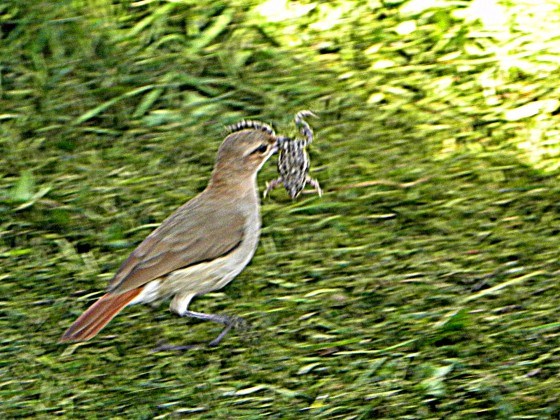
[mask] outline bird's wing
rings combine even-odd
[[[107,288],[111,292],[120,294],[136,288],[176,270],[225,256],[234,250],[241,244],[246,220],[241,213],[230,208],[229,210],[204,199],[200,195],[184,205],[169,217],[138,246],[121,266]]]

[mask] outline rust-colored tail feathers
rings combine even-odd
[[[114,294],[108,293],[103,296],[83,313],[68,329],[58,342],[79,341],[86,341],[93,337],[115,316],[141,292],[143,288],[137,288],[121,294]]]

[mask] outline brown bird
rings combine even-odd
[[[217,345],[232,327],[237,325],[239,318],[188,311],[188,306],[193,297],[220,289],[234,279],[250,261],[256,249],[260,231],[260,216],[258,190],[256,180],[257,172],[271,155],[277,151],[277,138],[271,126],[254,121],[243,121],[230,128],[231,133],[226,137],[219,149],[210,181],[205,190],[175,211],[137,247],[119,269],[109,284],[107,292],[78,318],[61,337],[60,342],[90,340],[116,315],[126,306],[139,303],[148,303],[172,297],[170,309],[179,315],[222,323],[226,327],[209,345]]]

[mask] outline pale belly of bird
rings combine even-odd
[[[258,229],[253,237],[244,238],[238,247],[227,255],[208,262],[200,263],[171,272],[162,278],[156,279],[146,284],[143,290],[130,304],[145,303],[151,303],[176,296],[170,307],[174,312],[181,313],[187,308],[189,302],[194,296],[201,295],[223,288],[238,275],[249,262],[254,254],[258,240]]]

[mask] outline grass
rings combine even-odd
[[[558,309],[558,229],[560,216],[556,145],[555,68],[544,66],[543,50],[521,50],[533,44],[509,43],[456,14],[467,9],[466,3],[406,13],[407,2],[365,6],[341,1],[317,5],[304,17],[273,23],[257,15],[257,2],[214,2],[212,8],[173,2],[122,3],[65,1],[55,6],[39,0],[25,4],[6,2],[1,19],[0,164],[0,373],[1,417],[160,418],[187,416],[194,418],[461,418],[553,419],[560,414],[557,380],[560,359]],[[221,326],[173,316],[166,306],[126,308],[97,338],[86,344],[63,346],[56,343],[63,331],[103,290],[110,277],[139,242],[173,210],[204,187],[226,125],[247,117],[274,123],[278,132],[293,133],[292,114],[301,109],[314,109],[321,117],[313,122],[317,140],[311,146],[312,175],[320,180],[325,196],[303,195],[294,202],[280,188],[262,203],[263,228],[260,247],[248,268],[224,290],[194,300],[192,310],[243,316],[253,327],[248,331],[233,331],[219,347],[180,353],[151,353],[159,343],[187,344],[212,340]],[[509,45],[512,56],[526,54],[519,68],[504,69],[494,50]],[[344,18],[330,30],[316,27],[339,7]],[[259,186],[277,175],[272,162],[259,174]],[[408,35],[401,23],[414,21],[416,29]],[[551,40],[529,38],[548,48]]]

